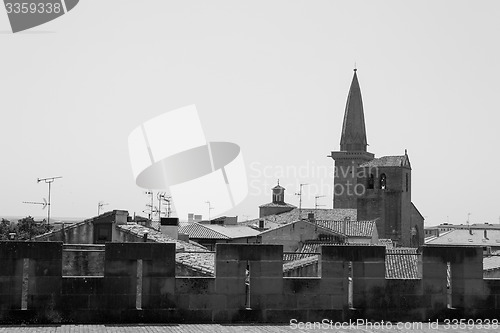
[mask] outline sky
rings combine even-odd
[[[377,156],[402,155],[407,148],[412,167],[412,200],[430,226],[444,222],[465,223],[470,212],[470,223],[500,223],[498,164],[499,123],[498,100],[500,69],[500,46],[498,39],[500,8],[499,1],[295,1],[179,1],[83,0],[71,11],[54,21],[13,35],[5,10],[0,9],[0,216],[45,216],[41,206],[22,203],[47,199],[47,184],[36,182],[37,178],[63,176],[52,183],[52,217],[95,217],[99,201],[107,203],[103,210],[122,209],[142,215],[149,198],[135,183],[128,151],[128,137],[133,129],[153,117],[195,103],[207,141],[230,141],[240,146],[247,172],[249,193],[245,200],[224,215],[238,215],[241,220],[258,217],[258,206],[271,201],[271,189],[279,178],[288,203],[299,205],[299,183],[303,183],[302,207],[332,208],[333,162],[327,155],[339,148],[343,114],[355,64],[363,98],[369,151]]]

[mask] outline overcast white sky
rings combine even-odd
[[[331,179],[322,172],[334,165],[328,154],[339,147],[343,113],[355,61],[364,102],[369,150],[378,156],[403,154],[406,147],[412,164],[413,186],[412,199],[430,226],[447,221],[464,224],[470,211],[472,222],[499,223],[499,109],[500,45],[498,41],[500,9],[499,1],[233,1],[179,1],[83,0],[65,16],[23,33],[11,34],[6,11],[0,8],[0,188],[0,215],[45,215],[40,206],[25,204],[21,201],[40,201],[47,196],[47,185],[35,183],[37,177],[64,176],[52,185],[52,216],[94,217],[100,200],[110,204],[104,208],[141,212],[148,200],[133,179],[126,140],[133,129],[150,118],[185,105],[196,104],[208,141],[231,141],[241,146],[248,173],[250,193],[244,202],[227,213],[245,218],[258,216],[258,205],[271,201],[271,189],[279,175],[289,203],[298,205],[298,182],[313,184],[304,188],[303,207],[314,207],[314,195],[327,195],[317,202],[332,208]]]

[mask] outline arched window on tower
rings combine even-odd
[[[386,177],[385,173],[382,173],[380,176],[380,189],[386,189]]]
[[[409,190],[409,176],[410,175],[406,174],[406,192],[410,191]]]
[[[367,185],[368,189],[374,189],[374,178],[373,174],[370,174],[370,175],[368,179],[368,183]]]

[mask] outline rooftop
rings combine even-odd
[[[265,204],[258,206],[261,207],[284,207],[293,208],[297,208],[296,206],[286,203],[276,203],[273,202]]]
[[[238,238],[253,237],[259,235],[261,231],[258,231],[246,225],[228,225],[206,224],[202,224],[194,222],[192,223],[182,223],[179,229],[180,233],[188,234],[190,238],[197,239],[233,239]]]
[[[147,233],[147,239],[154,242],[163,243],[176,243],[176,262],[190,270],[206,275],[214,275],[214,253],[209,251],[204,247],[194,242],[187,242],[171,238],[153,229],[136,224],[128,223],[129,224],[117,225],[117,227],[125,231],[127,231],[141,238]]]
[[[401,156],[383,156],[361,164],[360,167],[410,167],[410,163],[407,155],[403,155]]]
[[[297,220],[289,223],[283,224],[273,224],[272,227],[267,226],[265,230],[259,233],[262,234],[273,231],[277,229],[286,227],[292,224],[301,223],[307,225],[305,226],[309,225],[312,229],[313,228],[321,229],[321,231],[327,234],[329,234],[341,236],[341,238],[345,238],[345,235],[340,232],[341,231],[336,231],[331,229],[320,226],[312,222],[302,219],[304,220]]]
[[[498,255],[494,255],[492,256],[484,257],[483,260],[483,271],[490,271],[500,269],[500,256]]]
[[[485,246],[489,246],[500,247],[500,230],[494,229],[489,230],[467,229],[456,229],[442,234],[438,237],[426,238],[425,244],[436,245],[455,245],[461,246],[468,245]],[[486,239],[485,236],[485,230],[486,232]]]
[[[347,217],[351,220],[357,220],[357,209],[315,209],[303,208],[300,215],[303,219],[307,218],[309,213],[313,213],[316,220],[343,220]],[[259,218],[238,223],[250,226],[258,227],[259,220],[264,220],[265,222],[266,228],[275,228],[281,225],[293,222],[299,220],[299,209],[297,208],[290,211],[278,214],[266,216],[262,218]]]
[[[419,270],[419,255],[416,248],[396,248],[394,249],[386,249],[385,265],[386,270],[385,275],[386,279],[417,279],[421,278]],[[284,269],[285,272],[295,269],[315,264],[319,261],[319,255],[313,253],[321,253],[321,245],[337,245],[332,243],[311,241],[312,242],[307,242],[297,251],[298,255],[292,254],[286,254],[285,258]],[[367,245],[365,244],[352,244],[355,245]]]
[[[374,229],[376,228],[376,220],[368,221],[342,221],[320,220],[316,220],[317,225],[335,232],[344,234],[348,237],[360,237],[373,238]],[[345,231],[343,230],[345,225]]]
[[[416,248],[394,248],[392,249],[386,249],[386,279],[417,279],[421,277],[419,270],[419,255]]]
[[[181,233],[189,235],[190,238],[197,239],[229,239],[229,237],[214,230],[208,227],[208,225],[204,225],[196,222],[185,223],[180,223],[178,231]]]

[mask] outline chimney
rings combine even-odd
[[[237,216],[231,217],[226,216],[224,219],[223,224],[226,225],[237,225]]]
[[[201,221],[202,219],[202,215],[194,215],[194,221],[197,222]]]
[[[113,212],[115,216],[114,217],[114,222],[118,225],[122,224],[126,224],[128,220],[128,211],[120,210],[114,210]]]
[[[264,219],[260,219],[259,222],[259,229],[264,229],[265,225]]]
[[[163,216],[160,220],[160,229],[163,235],[174,239],[178,239],[178,225],[179,219],[177,218],[163,218]]]
[[[347,224],[348,221],[350,221],[350,217],[346,216],[342,222],[342,233],[345,234],[346,234]]]
[[[194,214],[192,213],[188,213],[188,222],[193,222],[194,220]]]
[[[314,213],[310,212],[312,213],[308,213],[308,218],[309,222],[310,222],[314,223],[315,221]]]

